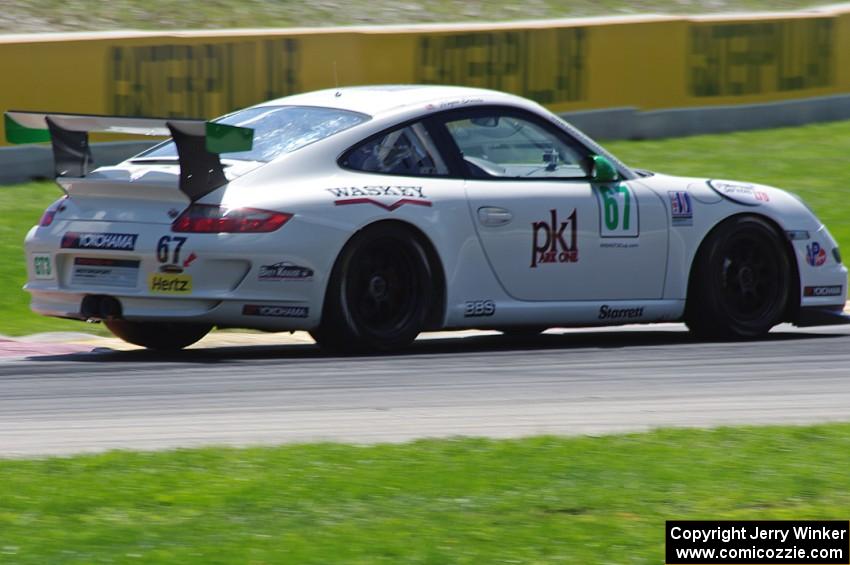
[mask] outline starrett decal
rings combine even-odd
[[[577,229],[577,212],[574,208],[565,221],[559,223],[557,210],[550,209],[550,221],[540,221],[532,223],[532,255],[530,268],[536,268],[539,264],[550,263],[578,263]],[[569,226],[569,235],[565,237],[565,232]],[[568,245],[566,238],[570,239]]]

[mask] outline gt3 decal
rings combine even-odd
[[[689,193],[682,191],[672,191],[667,193],[670,199],[671,211],[671,222],[673,226],[693,226],[693,212],[691,199]]]
[[[532,223],[532,255],[530,268],[537,268],[538,264],[551,263],[573,263],[578,262],[577,231],[577,212],[574,208],[565,221],[559,223],[556,209],[550,209],[550,222],[540,221]],[[569,235],[569,246],[564,238],[564,233],[569,225],[570,230]]]
[[[247,304],[243,306],[242,314],[248,316],[275,317],[306,318],[309,313],[309,308],[305,306],[289,306],[259,305]]]
[[[52,266],[51,254],[37,253],[32,255],[33,274],[35,279],[47,280],[51,280],[55,278],[54,272]]]
[[[813,267],[818,267],[822,265],[826,262],[826,252],[818,242],[813,242],[806,246],[806,262]]]
[[[112,233],[92,233],[68,232],[63,235],[61,242],[61,248],[82,249],[89,249],[112,250],[131,251],[135,250],[135,246],[138,235],[134,234]]]
[[[151,273],[148,279],[148,287],[151,293],[162,294],[185,295],[192,293],[192,276],[185,274],[159,273]]]
[[[605,238],[639,237],[639,226],[637,202],[631,189],[627,184],[601,187],[597,190],[600,213],[600,237]]]

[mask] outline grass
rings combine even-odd
[[[709,3],[696,0],[569,0],[530,0],[521,3],[511,0],[410,0],[403,2],[388,0],[319,0],[313,3],[296,0],[242,0],[237,3],[224,0],[187,0],[179,3],[168,0],[116,0],[109,2],[98,0],[36,0],[14,1],[4,3],[0,19],[0,32],[13,33],[55,31],[77,31],[127,29],[163,30],[184,29],[211,29],[249,27],[278,27],[451,22],[511,21],[532,19],[662,13],[683,14],[753,11],[780,11],[822,5],[819,0],[717,0]]]
[[[850,167],[847,160],[850,153],[850,121],[844,121],[793,128],[786,128],[652,141],[628,142],[609,142],[604,145],[629,165],[675,175],[705,177],[755,182],[777,187],[799,194],[826,225],[843,249],[850,250]]]
[[[582,563],[662,563],[665,519],[844,519],[850,506],[850,424],[808,427],[725,428],[711,431],[665,430],[644,434],[590,438],[533,438],[505,441],[474,439],[430,440],[398,445],[357,446],[320,444],[244,449],[213,448],[146,453],[122,452],[41,460],[0,460],[0,561],[11,563],[338,563]]]
[[[850,168],[846,159],[850,152],[850,121],[801,127],[651,141],[621,141],[604,144],[630,165],[672,174],[743,180],[767,184],[793,191],[802,196],[829,228],[843,249],[850,250]],[[0,187],[0,263],[0,292],[5,297],[0,304],[0,334],[18,335],[42,331],[81,331],[106,332],[101,326],[45,318],[29,313],[28,295],[21,290],[26,276],[21,243],[29,227],[37,222],[43,209],[61,193],[50,183],[32,183],[23,185]]]

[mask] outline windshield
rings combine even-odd
[[[339,109],[316,107],[282,106],[265,106],[242,110],[213,121],[219,123],[254,129],[253,147],[250,151],[227,153],[220,155],[226,159],[267,162],[282,154],[294,151],[306,145],[330,136],[368,120],[369,116]],[[173,141],[168,141],[140,155],[135,159],[178,159],[177,150]]]

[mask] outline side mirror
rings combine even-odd
[[[606,183],[617,181],[619,178],[618,172],[611,162],[605,157],[598,155],[593,155],[591,159],[592,168],[591,173],[591,179],[593,182]]]

